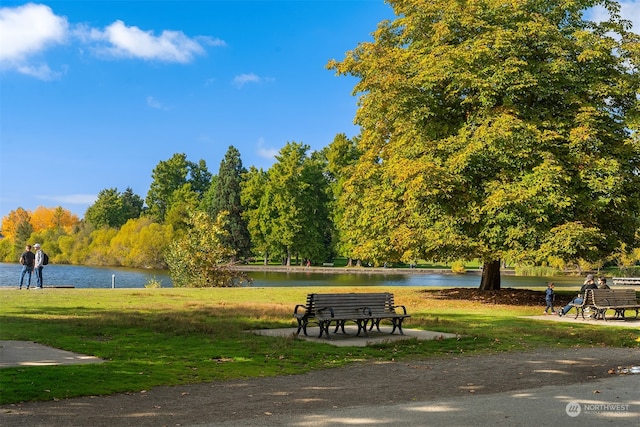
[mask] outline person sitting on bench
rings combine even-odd
[[[574,306],[582,304],[586,295],[586,291],[590,289],[597,289],[597,286],[594,281],[594,277],[592,274],[588,274],[585,279],[584,283],[580,290],[579,294],[568,304],[558,311],[558,315],[561,316],[565,315]]]

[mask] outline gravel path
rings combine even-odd
[[[33,402],[0,406],[0,426],[89,426],[93,427],[134,426],[179,426],[223,423],[254,424],[273,416],[285,416],[374,405],[381,406],[474,395],[485,395],[503,392],[538,388],[543,386],[581,384],[617,375],[621,367],[640,366],[640,349],[602,348],[577,348],[556,350],[538,350],[530,352],[514,352],[477,356],[451,355],[411,362],[366,363],[343,368],[313,372],[308,374],[169,387],[159,387],[145,392],[98,397],[88,397],[48,402]],[[380,391],[373,393],[362,392],[370,389]]]

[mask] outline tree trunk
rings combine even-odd
[[[479,289],[482,290],[500,290],[501,286],[500,275],[500,260],[494,260],[496,261],[484,262],[483,268],[481,282]]]

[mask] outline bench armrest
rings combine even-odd
[[[305,310],[306,313],[307,309],[306,311],[306,305],[304,305],[298,304],[297,306],[296,304],[294,311],[294,315],[297,315],[298,313],[298,309],[301,308]]]
[[[401,314],[406,315],[407,313],[407,311],[405,306],[403,305],[399,305],[401,306],[394,306],[393,308],[394,312],[396,309],[402,309],[403,313]]]

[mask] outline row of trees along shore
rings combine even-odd
[[[361,130],[353,139],[339,133],[323,150],[313,151],[304,143],[290,142],[283,146],[270,169],[243,168],[239,151],[230,146],[216,176],[208,171],[205,160],[193,163],[182,153],[160,162],[152,172],[153,181],[144,200],[128,188],[122,193],[115,188],[102,190],[81,221],[61,208],[39,208],[32,213],[19,208],[4,218],[0,257],[13,262],[25,242],[45,241],[53,262],[162,268],[168,265],[177,284],[189,284],[188,270],[199,262],[213,261],[199,276],[201,286],[223,286],[238,282],[230,276],[223,279],[218,264],[254,257],[278,259],[288,266],[307,258],[319,263],[338,255],[375,264],[423,259],[445,261],[479,259],[484,266],[480,289],[500,289],[500,261],[520,265],[546,265],[558,268],[590,268],[612,262],[623,267],[636,264],[640,258],[640,37],[632,32],[630,23],[621,18],[617,2],[580,0],[571,2],[527,0],[471,2],[388,0],[397,18],[379,23],[371,41],[359,44],[341,60],[329,60],[327,69],[357,78],[354,94],[359,98],[355,122]],[[595,23],[585,18],[586,11],[598,6],[607,12],[609,19]]]

